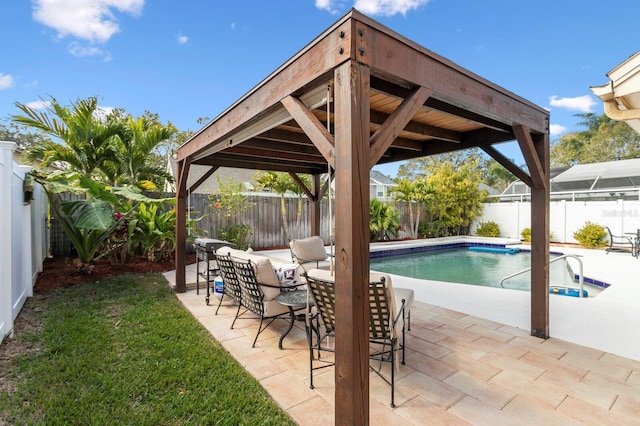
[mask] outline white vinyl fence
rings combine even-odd
[[[32,168],[19,165],[13,161],[13,154],[16,148],[15,143],[0,141],[0,341],[13,330],[14,321],[28,297],[32,296],[34,283],[38,273],[42,270],[42,262],[47,254],[46,231],[46,198],[37,184],[34,189],[34,200],[29,204],[25,204],[23,187],[26,173]]]
[[[577,243],[572,234],[583,227],[587,221],[609,227],[614,235],[620,235],[640,229],[640,201],[617,200],[609,201],[570,201],[563,200],[551,202],[550,207],[550,223],[551,241],[561,243]],[[531,202],[526,202],[484,203],[483,214],[472,226],[471,232],[472,236],[479,223],[491,221],[496,222],[500,227],[502,237],[521,239],[522,230],[531,226]]]

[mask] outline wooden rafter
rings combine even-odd
[[[189,193],[191,193],[206,181],[219,167],[217,166],[213,166],[203,174],[197,181],[193,183],[189,189]]]
[[[292,96],[286,96],[281,102],[304,131],[307,136],[311,139],[328,163],[334,165],[334,138],[318,119],[313,114],[300,100]]]
[[[370,167],[373,167],[379,160],[391,144],[398,136],[407,123],[409,122],[415,113],[432,93],[432,89],[424,87],[418,87],[408,96],[404,100],[398,108],[387,118],[382,126],[370,137]]]

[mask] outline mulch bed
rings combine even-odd
[[[128,273],[160,273],[176,269],[175,268],[174,258],[156,262],[149,262],[141,256],[132,257],[126,264],[113,264],[107,259],[100,259],[94,262],[93,268],[90,273],[85,273],[79,272],[77,268],[73,263],[73,259],[69,257],[59,256],[55,256],[45,260],[43,264],[43,271],[39,273],[34,288],[34,292],[40,292],[53,289],[69,287],[81,283],[89,281],[99,281],[110,276]],[[186,263],[190,264],[195,262],[195,254],[187,254]]]

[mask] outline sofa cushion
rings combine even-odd
[[[326,260],[328,256],[322,239],[318,236],[313,236],[307,238],[299,239],[295,239],[290,242],[290,248],[293,255],[298,261],[299,263],[303,263],[313,261],[319,261]]]
[[[264,296],[264,301],[273,300],[280,292],[280,288],[281,284],[277,277],[271,262],[269,258],[267,257],[228,247],[222,247],[216,251],[216,253],[229,254],[233,257],[239,259],[252,261],[256,275],[256,278],[259,284],[266,284],[261,286]]]

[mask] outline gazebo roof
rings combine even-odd
[[[349,60],[356,60],[369,67],[371,76],[368,97],[370,107],[368,128],[370,135],[381,129],[382,125],[412,95],[421,104],[415,111],[390,145],[381,151],[377,163],[385,163],[474,147],[491,149],[492,144],[515,140],[513,126],[524,126],[532,132],[547,134],[549,112],[488,81],[392,31],[355,10],[352,10],[204,127],[178,150],[178,161],[189,158],[192,164],[235,167],[314,174],[325,172],[332,153],[332,146],[313,144],[314,133],[332,133],[335,121],[332,91],[335,67]],[[424,94],[414,95],[418,87],[430,93],[426,99]]]

